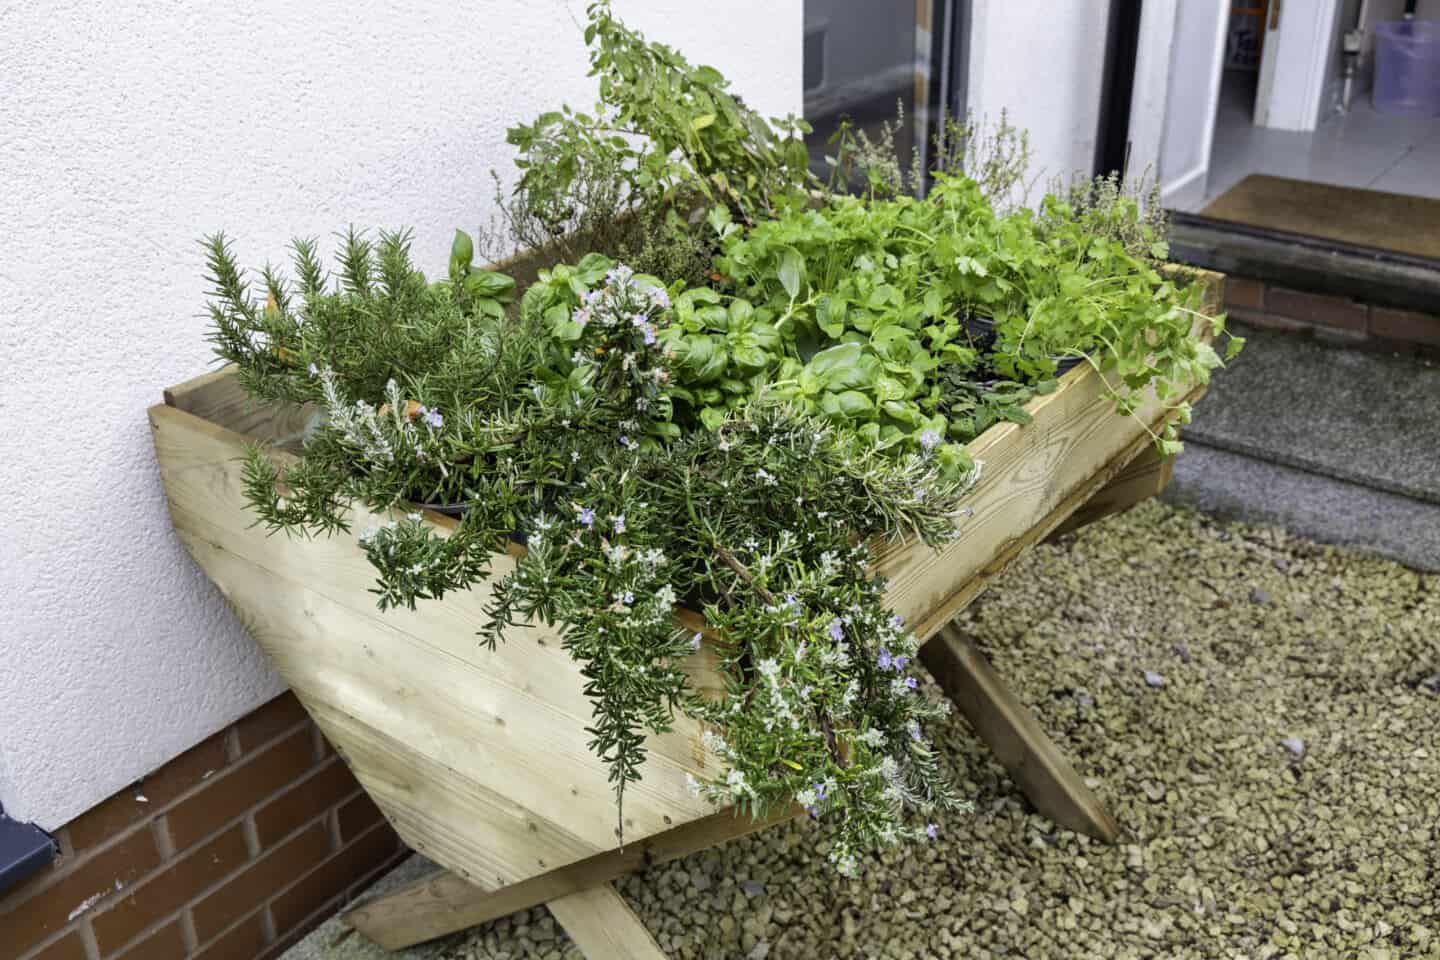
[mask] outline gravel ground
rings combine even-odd
[[[1028,554],[965,615],[968,629],[1128,831],[1118,846],[1105,846],[1064,831],[1035,815],[958,715],[935,738],[946,745],[952,774],[975,795],[976,813],[948,817],[935,843],[873,860],[858,881],[838,880],[825,868],[826,827],[807,822],[780,828],[619,881],[619,889],[674,958],[1223,958],[1440,958],[1440,580],[1382,560],[1298,540],[1276,530],[1222,523],[1153,502]],[[408,953],[437,960],[568,959],[580,955],[542,907]],[[307,956],[365,956],[357,937]]]

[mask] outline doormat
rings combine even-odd
[[[1200,213],[1214,219],[1340,241],[1345,243],[1440,259],[1440,200],[1268,176],[1250,175],[1210,203]]]

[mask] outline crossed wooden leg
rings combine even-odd
[[[665,954],[610,882],[618,876],[692,853],[797,816],[801,810],[793,807],[766,820],[737,827],[732,813],[722,813],[506,888],[487,891],[445,870],[358,906],[345,914],[345,922],[385,948],[399,949],[544,903],[587,957],[626,960],[659,960]],[[941,628],[922,649],[921,659],[1036,808],[1062,826],[1110,843],[1118,837],[1118,825],[1020,701],[953,621]],[[1161,459],[1147,443],[1130,450],[1076,491],[1045,520],[1019,538],[958,596],[949,609],[957,613],[1029,545],[1119,511],[1158,493],[1170,479],[1171,460]]]
[[[665,954],[628,904],[609,882],[548,902],[547,907],[586,957],[622,960],[664,960]]]
[[[921,660],[1008,772],[1012,780],[1041,814],[1069,829],[1108,843],[1116,841],[1120,828],[1062,753],[1043,731],[1032,713],[1012,692],[968,637],[952,622],[921,650]]]

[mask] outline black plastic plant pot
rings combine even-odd
[[[460,518],[471,508],[472,502],[451,503],[414,502],[415,506],[421,509],[431,511],[446,516]]]
[[[962,319],[962,324],[973,341],[977,344],[988,348],[994,341],[996,335],[995,320],[991,317],[966,312]]]
[[[433,503],[416,501],[412,504],[419,509],[431,511],[442,515],[459,519],[474,505],[475,501],[470,501],[458,503]],[[524,531],[511,531],[510,540],[521,546],[528,546],[528,537]]]
[[[1085,360],[1084,356],[1055,356],[1051,358],[1056,362],[1056,367],[1055,376],[1058,377],[1073,369]]]

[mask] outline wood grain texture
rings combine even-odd
[[[379,611],[370,592],[374,574],[354,537],[380,518],[356,510],[351,533],[311,539],[272,535],[255,526],[241,488],[240,436],[167,405],[149,411],[174,525],[189,551],[229,598],[252,633],[408,842],[487,888],[512,884],[618,845],[615,801],[605,768],[587,747],[591,711],[579,669],[550,630],[523,627],[491,652],[475,638],[491,591],[486,585],[408,610]],[[681,715],[671,733],[650,737],[644,778],[627,789],[625,836],[631,843],[713,813],[714,807],[691,794],[685,775],[711,776],[718,767],[702,746],[700,724]],[[514,565],[513,556],[497,555],[493,572],[500,576]],[[482,806],[500,810],[477,822]],[[704,676],[703,654],[694,669]]]
[[[968,638],[953,623],[945,626],[922,650],[920,658],[1038,811],[1062,826],[1111,844],[1118,838],[1121,829],[1044,731],[1034,716],[1007,687]]]
[[[342,915],[346,923],[386,949],[399,949],[501,917],[609,881],[624,874],[689,855],[804,814],[797,805],[758,822],[727,810],[649,838],[496,891],[484,890],[450,870],[443,870],[363,903]]]
[[[665,960],[664,953],[630,906],[609,882],[547,902],[547,907],[588,960]]]
[[[1167,487],[1173,478],[1175,456],[1162,456],[1153,445],[1147,445],[1123,471],[1097,492],[1050,534],[1052,539],[1102,519],[1125,511],[1145,500],[1158,495]]]
[[[1034,419],[1029,425],[1005,424],[989,429],[969,447],[982,466],[982,479],[966,500],[972,514],[960,522],[960,537],[936,551],[910,544],[884,545],[877,550],[876,571],[889,579],[886,601],[924,641],[934,634],[973,597],[972,581],[990,574],[997,558],[1013,555],[1015,543],[1036,541],[1028,535],[1060,505],[1070,503],[1073,511],[1085,501],[1075,499],[1075,493],[1088,485],[1086,499],[1124,468],[1113,461],[1127,450],[1132,458],[1149,440],[1142,423],[1153,429],[1167,418],[1166,407],[1153,397],[1138,409],[1134,418],[1117,416],[1100,376],[1091,369],[1077,369],[1064,376],[1055,392],[1037,399],[1027,406]],[[1101,485],[1092,484],[1103,473]]]
[[[297,448],[318,411],[311,405],[298,406],[292,405],[276,406],[259,404],[239,384],[233,364],[165,390],[163,395],[166,405],[190,413],[203,420],[225,427],[252,440],[266,441],[280,447]]]

